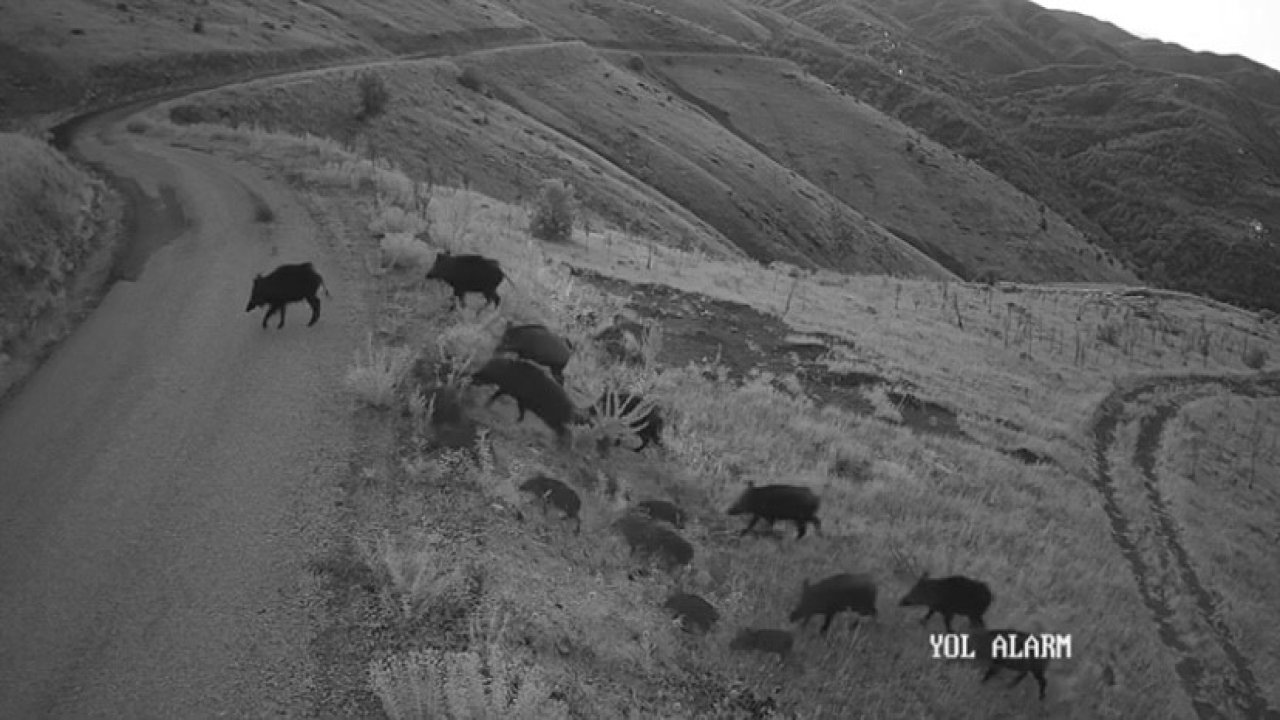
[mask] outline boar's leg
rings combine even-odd
[[[488,407],[500,397],[504,394],[504,390],[500,388],[494,392],[486,403],[486,407]]]
[[[999,666],[993,663],[992,663],[988,668],[981,681],[984,683],[997,673],[999,669]]]
[[[308,327],[313,326],[317,321],[320,315],[320,302],[317,296],[313,294],[305,299],[312,309],[312,317],[308,323]]]
[[[820,635],[825,635],[834,618],[835,614],[834,612],[825,614],[825,620],[820,630]]]
[[[797,539],[803,538],[805,536],[806,532],[807,523],[803,520],[798,519],[794,521],[798,529]]]
[[[1017,685],[1025,678],[1029,671],[1024,670],[1018,674],[1015,678],[1007,687],[1011,688]]]
[[[927,613],[921,621],[922,626],[923,625],[927,624],[928,620],[932,617],[935,611],[931,606]]]
[[[947,612],[943,612],[944,623],[948,633],[953,632],[952,625],[952,618],[955,616],[951,613]]]
[[[744,529],[740,534],[740,537],[744,536],[750,532],[754,527],[759,519],[760,519],[758,515],[753,515],[750,523]]]
[[[278,305],[279,311],[279,321],[277,327],[278,330],[283,327],[285,320],[287,303],[281,303]]]

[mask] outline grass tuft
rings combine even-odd
[[[346,376],[347,387],[363,404],[382,409],[391,407],[396,401],[396,393],[413,362],[414,356],[412,350],[405,348],[375,347],[371,333],[362,352],[357,352],[355,363]]]

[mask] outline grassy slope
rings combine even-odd
[[[19,134],[0,134],[0,395],[7,389],[15,373],[43,349],[44,339],[30,336],[39,323],[68,301],[68,292],[93,259],[102,239],[96,235],[103,212],[102,185],[43,142]]]
[[[1276,484],[1280,463],[1276,440],[1280,435],[1280,403],[1273,399],[1261,400],[1211,396],[1185,405],[1178,421],[1170,424],[1163,443],[1161,487],[1180,526],[1185,530],[1194,565],[1222,597],[1227,623],[1246,654],[1272,705],[1280,704],[1280,646],[1272,629],[1278,619],[1274,599],[1279,591],[1280,561],[1275,551],[1278,538],[1277,510],[1280,506],[1280,490]]]
[[[919,433],[892,423],[898,411],[877,389],[866,392],[878,410],[871,416],[816,405],[761,378],[741,384],[707,379],[698,369],[652,368],[634,379],[671,409],[670,456],[593,459],[582,445],[571,454],[556,452],[536,419],[515,425],[510,406],[479,407],[480,394],[466,396],[461,413],[489,431],[478,462],[439,450],[441,428],[385,417],[400,439],[395,457],[375,454],[350,489],[366,551],[332,561],[330,569],[372,584],[373,596],[350,584],[344,631],[350,660],[378,658],[408,647],[465,645],[468,604],[458,599],[458,577],[481,573],[483,606],[498,604],[513,613],[512,651],[533,657],[582,716],[704,717],[735,674],[756,690],[781,686],[777,700],[804,717],[1010,717],[1032,712],[1045,717],[1191,717],[1084,474],[1090,472],[1089,447],[1078,431],[1116,375],[1180,369],[1190,358],[1200,317],[1215,334],[1203,363],[1208,370],[1239,370],[1237,344],[1255,326],[1241,313],[1183,298],[1105,307],[1078,290],[1047,289],[1004,295],[961,285],[817,275],[802,280],[786,324],[823,342],[831,378],[858,370],[913,384],[919,396],[964,408],[961,426],[977,443]],[[562,261],[631,282],[662,282],[699,296],[733,301],[706,316],[707,327],[726,323],[725,308],[758,308],[761,315],[734,309],[735,331],[760,340],[783,306],[790,286],[759,265],[703,259],[660,246],[646,269],[649,249],[615,232],[555,247],[530,244],[520,208],[438,187],[429,208],[437,241],[498,257],[517,274],[502,307],[507,317],[545,320],[568,331],[582,350],[569,367],[570,389],[581,403],[618,370],[600,366],[577,318],[588,309],[607,317],[618,302],[570,278]],[[979,685],[973,668],[932,662],[917,617],[893,606],[917,567],[984,576],[997,588],[991,622],[1075,634],[1077,659],[1054,666],[1043,712],[1029,687],[1009,692]],[[831,638],[801,638],[795,662],[781,667],[724,651],[728,638],[741,624],[783,627],[800,580],[842,570],[871,571],[882,585],[880,622],[850,638],[839,622]],[[676,496],[696,518],[686,533],[698,549],[694,572],[682,582],[628,579],[629,560],[606,526],[615,513],[608,478],[639,496]],[[377,327],[385,341],[420,349],[429,364],[445,350],[487,352],[494,338],[469,314],[444,313],[445,293],[403,270],[382,276],[385,306]],[[822,492],[826,534],[799,541],[738,540],[722,510],[746,480],[808,483]],[[213,136],[242,156],[284,165],[330,208],[348,207],[354,244],[375,207],[372,197],[345,189],[350,174],[299,170],[324,159],[285,149],[289,143],[248,133],[192,128],[180,132],[190,141]],[[514,485],[539,466],[571,482],[585,497],[583,536],[526,507],[519,523]],[[674,586],[707,595],[722,611],[722,628],[704,640],[688,639],[665,623],[657,605]],[[405,554],[462,573],[412,590],[388,571]],[[1026,467],[991,449],[1026,444],[1053,456],[1061,466]],[[1259,342],[1273,353],[1280,347],[1275,329],[1263,329]],[[730,360],[750,367],[772,359],[747,355]],[[1114,345],[1099,339],[1099,328],[1115,324]],[[1101,681],[1106,667],[1117,675],[1115,686]],[[404,182],[387,182],[385,202]],[[393,545],[375,543],[385,528]]]
[[[904,238],[912,239],[934,257],[949,257],[948,268],[970,279],[987,268],[1003,279],[1033,281],[1047,278],[1134,281],[1132,274],[1098,257],[1096,248],[1054,211],[1047,210],[1045,230],[1040,229],[1040,203],[984,169],[853,98],[838,93],[787,63],[767,58],[731,58],[668,55],[651,63],[653,70],[713,109],[719,119],[769,154]]]

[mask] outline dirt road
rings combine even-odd
[[[1181,406],[1207,387],[1250,398],[1280,396],[1280,375],[1272,373],[1247,376],[1184,376],[1137,380],[1103,400],[1093,424],[1097,470],[1095,481],[1116,542],[1131,569],[1141,595],[1158,628],[1161,639],[1175,659],[1175,668],[1200,720],[1247,718],[1280,719],[1280,712],[1270,706],[1247,657],[1243,654],[1214,597],[1192,563],[1177,525],[1160,490],[1156,467],[1163,429]],[[1145,506],[1138,512],[1121,510],[1116,463],[1132,463],[1141,478]],[[1119,457],[1113,452],[1121,426],[1137,422],[1137,439],[1130,457]]]
[[[341,380],[360,335],[359,279],[290,196],[242,165],[149,142],[118,127],[119,116],[88,122],[77,133],[76,148],[147,196],[134,223],[143,250],[125,258],[123,275],[95,312],[0,411],[0,718],[131,718],[296,717],[313,714],[308,644],[319,605],[319,590],[305,563],[333,533],[337,485],[353,442]],[[259,328],[260,313],[244,313],[252,276],[280,262],[314,260],[331,291],[319,323],[308,329],[306,305],[291,306],[284,330]],[[258,223],[255,210],[270,206],[275,220]]]

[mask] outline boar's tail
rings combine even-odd
[[[330,291],[322,278],[320,284],[321,289],[323,289],[326,297],[331,297]]]

